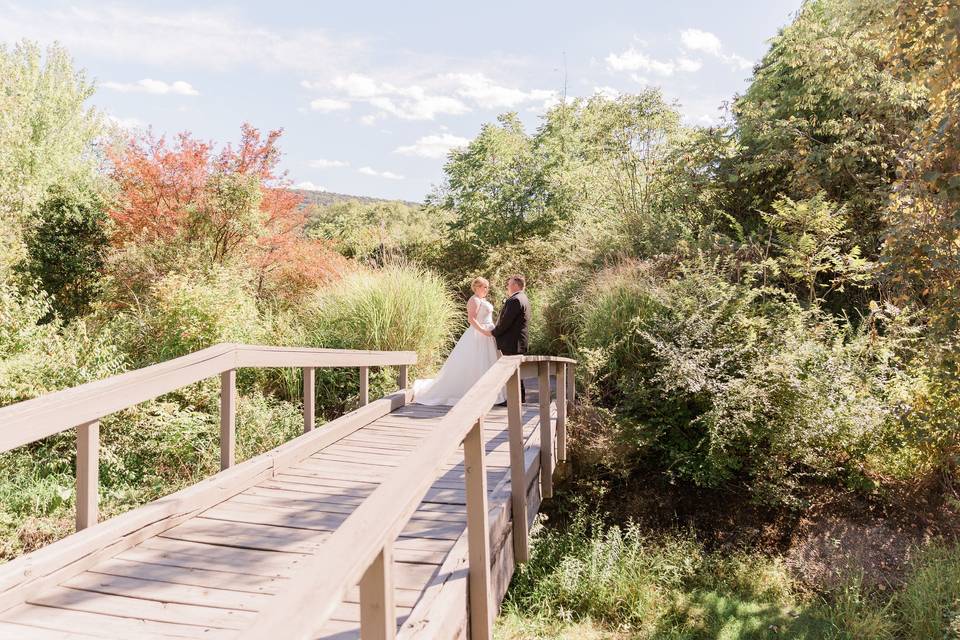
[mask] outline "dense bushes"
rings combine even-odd
[[[590,291],[578,300],[576,346],[587,371],[586,388],[595,402],[618,407],[632,425],[624,436],[640,455],[653,456],[664,470],[702,486],[717,487],[734,480],[748,482],[757,498],[776,502],[795,500],[805,482],[834,480],[863,485],[871,474],[886,474],[889,469],[870,467],[895,450],[920,444],[903,420],[925,386],[905,365],[913,355],[915,333],[906,314],[894,308],[878,309],[856,327],[800,305],[787,292],[732,282],[712,265],[691,266],[672,274],[667,267],[636,263],[601,272]]]
[[[52,188],[38,210],[36,227],[26,236],[27,259],[21,268],[28,280],[38,282],[44,291],[51,294],[53,309],[64,320],[89,312],[89,304],[98,296],[101,282],[100,273],[103,266],[108,232],[107,219],[100,194],[88,187],[70,191],[59,185]]]
[[[374,265],[380,265],[403,258],[431,261],[441,245],[446,218],[437,215],[436,211],[400,202],[382,202],[362,203],[353,199],[321,207],[309,208],[306,231],[309,236],[327,241],[339,254]]]
[[[143,303],[123,316],[130,332],[129,352],[135,355],[138,366],[171,359],[222,342],[237,342],[256,343],[261,335],[259,312],[253,294],[249,273],[239,269],[215,267],[205,272],[174,272],[162,277],[152,287]]]
[[[45,393],[95,380],[122,372],[127,367],[127,356],[116,342],[116,337],[94,323],[80,320],[64,325],[55,315],[53,321],[41,322],[53,314],[49,297],[41,291],[21,291],[0,281],[0,405],[26,400]]]

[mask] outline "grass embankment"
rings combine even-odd
[[[918,551],[905,570],[902,584],[892,587],[869,587],[856,575],[849,575],[841,584],[828,590],[815,590],[797,580],[782,557],[753,550],[708,550],[693,531],[649,534],[636,525],[608,526],[580,514],[566,528],[543,528],[536,537],[530,563],[518,571],[507,595],[496,634],[501,639],[539,638],[574,639],[749,639],[772,638],[822,639],[897,639],[924,640],[960,637],[960,547],[932,544]]]

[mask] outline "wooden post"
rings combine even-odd
[[[529,560],[529,544],[527,510],[527,488],[525,480],[525,464],[521,398],[519,370],[516,370],[507,383],[507,404],[511,483],[511,492],[513,539],[515,562],[524,563]]]
[[[566,431],[566,415],[567,411],[566,398],[566,384],[567,365],[564,363],[557,363],[556,367],[556,387],[557,391],[556,400],[557,415],[556,424],[556,444],[557,458],[558,462],[565,462],[567,458]]]
[[[538,389],[539,403],[540,431],[540,461],[541,497],[545,499],[552,497],[553,493],[552,475],[553,471],[553,447],[551,423],[550,362],[540,362],[538,367],[539,381]]]
[[[469,586],[470,634],[471,640],[490,640],[492,636],[492,622],[490,596],[490,559],[487,493],[487,481],[483,432],[483,422],[482,417],[471,429],[463,442],[465,470],[469,567],[468,574]]]
[[[404,391],[407,387],[408,377],[408,365],[399,365],[399,389]]]
[[[236,411],[236,370],[232,369],[221,373],[220,412],[220,466],[222,471],[232,467],[235,461],[235,433]]]
[[[98,523],[99,466],[99,421],[93,421],[77,427],[76,493],[76,530],[79,531]]]
[[[359,402],[360,406],[364,406],[369,403],[369,367],[363,366],[359,368],[360,373],[359,390]]]
[[[311,367],[303,367],[303,406],[304,434],[313,430],[315,425],[315,368]]]
[[[392,572],[393,565],[392,550],[392,543],[384,547],[364,574],[359,583],[360,607],[360,640],[392,640],[396,637],[397,627],[393,595]]]
[[[568,415],[572,414],[574,410],[575,392],[575,365],[571,364],[568,364],[567,379],[566,381],[567,387],[566,399],[568,404]]]

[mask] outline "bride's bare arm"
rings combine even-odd
[[[467,313],[469,324],[482,334],[488,336],[492,334],[481,325],[480,325],[476,318],[479,307],[479,300],[475,297],[471,297],[467,306]]]

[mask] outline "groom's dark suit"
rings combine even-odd
[[[530,303],[522,290],[506,299],[495,327],[491,332],[495,338],[498,349],[504,355],[520,355],[526,353],[528,342],[528,329],[531,319]],[[521,400],[525,402],[525,389],[521,379]]]

